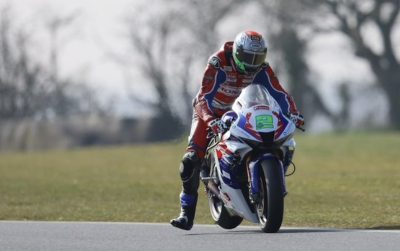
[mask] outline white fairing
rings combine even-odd
[[[242,193],[240,189],[234,189],[228,186],[223,183],[221,183],[221,197],[224,198],[225,206],[230,209],[234,211],[237,215],[252,222],[258,222],[258,219],[256,214],[251,212]],[[226,195],[226,193],[229,197],[229,200]]]
[[[219,179],[221,182],[220,191],[221,197],[225,204],[225,206],[233,211],[239,216],[249,221],[257,223],[258,221],[257,215],[251,211],[247,204],[246,200],[243,195],[242,191],[239,189],[235,189],[229,186],[224,183],[222,177],[223,175],[228,176],[229,174],[220,169],[217,161]],[[226,141],[228,148],[235,152],[239,152],[242,157],[248,152],[253,149],[246,144],[235,142],[236,144],[232,142]]]
[[[231,136],[231,132],[228,131],[224,136],[222,139],[227,141],[224,141],[227,146],[228,149],[232,152],[239,152],[241,156],[245,156],[248,152],[252,150],[252,148],[248,145],[242,142],[235,141],[225,140]],[[237,135],[236,133],[235,137]]]

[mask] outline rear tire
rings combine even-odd
[[[216,224],[225,229],[233,229],[240,225],[243,220],[244,219],[238,216],[230,216],[230,215],[225,207],[223,202],[218,198],[210,191],[208,190],[207,195],[208,193],[208,199],[210,211],[213,218]]]
[[[279,171],[280,166],[275,159],[266,159],[261,162],[261,167],[259,171],[259,180],[260,200],[255,206],[256,212],[259,219],[259,225],[263,232],[268,233],[276,233],[280,228],[283,220],[284,208],[284,197],[282,183],[283,185],[282,174],[280,170]]]

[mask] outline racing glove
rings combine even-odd
[[[228,127],[221,119],[217,118],[213,120],[212,119],[209,123],[208,121],[208,127],[216,134],[225,132],[228,128]]]
[[[289,116],[290,120],[298,127],[302,126],[303,124],[304,126],[304,117],[299,113],[291,113]]]

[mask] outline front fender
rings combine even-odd
[[[282,162],[273,154],[271,153],[265,153],[258,155],[253,159],[248,162],[248,167],[250,178],[250,195],[258,195],[259,193],[259,171],[260,163],[265,159],[275,159],[280,173],[282,178],[282,189],[285,195],[286,193],[285,178],[283,166]]]

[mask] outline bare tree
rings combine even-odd
[[[64,15],[49,13],[44,17],[45,29],[49,36],[50,44],[48,53],[49,55],[49,65],[46,67],[48,75],[48,87],[51,93],[50,99],[48,100],[52,107],[52,112],[57,116],[63,117],[72,114],[86,113],[88,112],[99,113],[103,112],[97,103],[93,94],[93,90],[76,78],[60,78],[59,55],[65,46],[71,41],[71,36],[67,39],[61,39],[61,34],[67,29],[75,26],[79,21],[79,12],[75,11]]]
[[[93,112],[94,113],[107,112],[99,104],[92,90],[84,83],[78,80],[68,79],[60,79],[58,76],[58,61],[57,56],[60,51],[56,46],[52,46],[49,51],[45,51],[39,55],[33,46],[32,39],[34,32],[23,27],[17,26],[13,23],[11,12],[11,8],[5,7],[0,10],[0,116],[1,120],[24,118],[65,117],[74,114]],[[62,18],[58,17],[49,21],[48,30],[54,43],[58,32],[70,22],[71,18]],[[38,57],[46,54],[51,55],[50,65],[44,65]]]
[[[366,1],[354,0],[331,0],[327,1],[312,1],[314,9],[319,7],[320,13],[330,14],[337,20],[337,24],[329,27],[319,27],[325,33],[327,29],[340,32],[348,37],[352,44],[354,49],[355,55],[365,60],[369,63],[371,70],[375,76],[378,84],[385,92],[388,98],[390,106],[389,112],[391,123],[396,129],[400,130],[400,114],[398,110],[400,106],[400,62],[398,57],[396,57],[393,38],[394,28],[399,26],[398,19],[400,8],[400,0],[370,0]],[[371,35],[367,30],[372,27],[378,31],[378,36],[381,37],[374,42],[380,41],[381,51],[374,50],[370,42]]]
[[[23,29],[15,30],[10,15],[11,9],[7,7],[1,9],[0,28],[0,117],[3,119],[26,117],[31,117],[39,110],[43,109],[43,101],[46,97],[43,91],[43,85],[42,70],[39,64],[33,61],[32,57],[28,51],[29,35]]]

